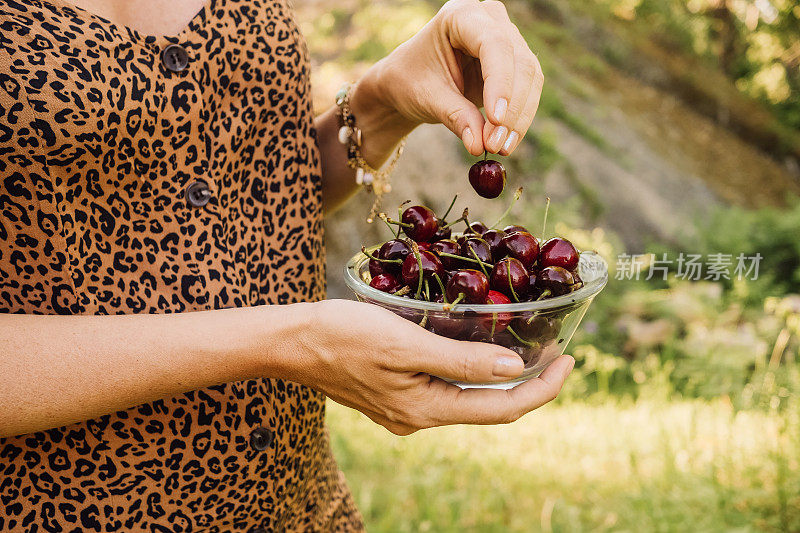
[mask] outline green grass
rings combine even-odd
[[[755,411],[734,412],[725,401],[627,402],[611,399],[549,405],[511,425],[491,427],[458,426],[426,430],[408,437],[396,437],[358,413],[330,402],[328,418],[334,450],[371,532],[436,531],[522,532],[545,531],[800,531],[800,428],[795,411],[792,416]]]

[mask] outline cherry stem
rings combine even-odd
[[[515,338],[515,339],[527,346],[531,347],[535,346],[536,343],[524,340],[516,333],[510,325],[506,328]]]
[[[446,221],[446,219],[455,203],[457,199],[458,195],[456,194],[453,198],[447,210],[441,220],[444,224]]]
[[[470,224],[468,218],[469,212],[468,208],[465,208],[462,214],[462,218],[465,223],[467,227],[467,233],[471,229]]]
[[[488,153],[485,149],[483,157],[483,161],[486,161],[487,159]]]
[[[430,301],[430,296],[429,281],[427,280],[424,281],[425,290],[424,295],[425,293],[425,299],[426,301]]]
[[[444,303],[446,304],[448,303],[447,299],[446,292],[444,285],[438,274],[439,273],[434,273],[433,276],[436,280],[441,290],[443,298]]]
[[[577,282],[572,285],[572,291],[575,291],[583,287],[583,282]]]
[[[405,223],[400,221],[396,221],[387,217],[385,220],[388,224],[394,224],[400,227],[406,228],[413,227],[413,224],[409,223]],[[398,234],[399,236],[399,232],[398,230]]]
[[[511,279],[511,273],[510,260],[506,261],[507,266],[507,270],[510,290],[515,302],[519,303],[520,300],[515,292]]]
[[[391,234],[395,236],[395,228],[393,228],[391,224],[389,224],[388,220],[388,216],[386,215],[387,214],[382,212],[378,214],[378,217],[381,218],[386,225],[389,229]]]
[[[539,301],[551,296],[552,292],[551,293],[550,289],[545,289],[542,293],[536,300],[537,301]]]
[[[419,324],[419,326],[423,327],[424,328],[426,326],[428,317],[428,312],[426,309],[423,314],[423,316]]]
[[[479,263],[483,265],[491,267],[492,265],[488,263],[483,262],[478,259],[474,259],[454,254],[451,254],[443,252],[436,252],[441,257],[447,257],[455,259],[462,260],[475,263]]]
[[[459,303],[465,298],[465,294],[462,292],[461,294],[460,292],[456,299],[452,302],[451,306],[451,310],[453,309],[455,305]]]
[[[550,199],[548,196],[546,199],[546,204],[543,223],[542,234],[541,241],[544,242],[545,235],[546,225],[548,214],[550,203]]]
[[[517,201],[520,199],[523,190],[521,186],[515,192],[511,202],[505,211],[494,224],[490,228],[496,228],[508,215]]]
[[[466,221],[466,219],[462,216],[461,218],[457,219],[450,223],[443,225],[440,226],[440,228],[444,229],[454,225],[462,221]]]
[[[491,331],[490,333],[490,337],[493,337],[495,332],[497,321],[497,317],[498,319],[497,313],[494,313],[492,314],[493,318]]]
[[[488,279],[489,276],[487,271],[486,268],[483,263],[478,257],[475,251],[472,247],[468,246],[467,246],[469,249],[475,260],[479,265],[481,269]]]
[[[362,253],[371,259],[380,262],[402,264],[403,261],[399,259],[381,259],[374,256],[369,252],[368,252],[364,246],[362,246]]]
[[[410,244],[416,260],[418,264],[419,274],[418,287],[414,298],[418,300],[421,294],[423,283],[423,267],[418,245],[414,240],[410,240]]]
[[[405,285],[399,289],[394,293],[393,294],[397,296],[403,296],[409,293],[411,289],[410,288],[409,286]]]

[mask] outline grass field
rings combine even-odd
[[[699,532],[704,531],[800,531],[800,413],[735,412],[726,401],[622,402],[611,397],[604,401],[562,402],[544,407],[511,425],[494,427],[457,426],[427,430],[408,437],[396,437],[358,413],[329,401],[328,419],[335,452],[371,532],[462,531],[498,532],[647,531]]]

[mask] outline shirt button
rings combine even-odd
[[[173,72],[182,72],[188,65],[189,59],[188,54],[182,46],[174,44],[171,44],[164,49],[162,53],[162,63],[167,69]]]
[[[258,451],[261,451],[271,446],[274,439],[273,432],[268,429],[261,427],[254,429],[250,435],[250,444],[252,448]]]
[[[202,180],[195,180],[187,186],[184,192],[184,196],[189,204],[195,207],[202,207],[206,205],[210,199],[211,196],[211,192],[206,182]]]

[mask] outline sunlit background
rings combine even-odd
[[[505,160],[511,189],[523,185],[526,190],[510,221],[540,228],[546,195],[553,199],[547,233],[564,235],[584,249],[597,249],[615,270],[619,254],[650,254],[677,259],[680,253],[762,255],[758,280],[684,280],[673,270],[668,279],[612,280],[599,296],[569,346],[578,363],[559,400],[507,427],[442,427],[403,438],[392,435],[357,412],[329,403],[329,420],[334,448],[370,531],[800,531],[800,201],[800,6],[793,0],[519,0],[505,4],[544,67],[547,82],[535,124],[514,156]],[[439,2],[345,0],[338,2],[297,2],[298,17],[314,61],[315,104],[320,111],[329,106],[335,91],[420,28],[438,10]],[[496,201],[479,200],[466,182],[471,159],[456,138],[441,126],[425,126],[414,132],[394,179],[389,207],[409,198],[442,210],[458,190],[460,204],[492,221],[508,204],[509,192]],[[362,246],[388,238],[385,228],[364,224],[370,198],[362,194],[327,224],[329,296],[349,297],[340,275],[344,261]]]

